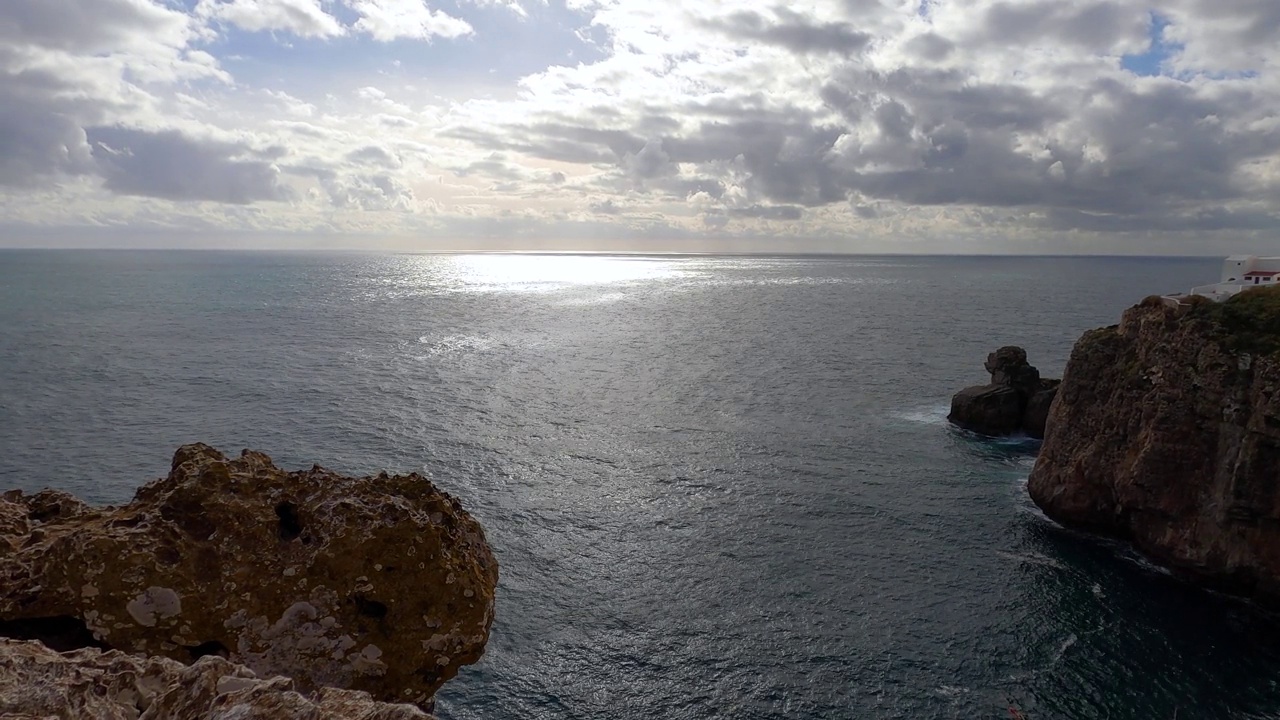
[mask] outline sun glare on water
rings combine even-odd
[[[652,258],[578,255],[460,255],[449,258],[450,268],[446,273],[461,289],[484,292],[546,292],[572,286],[626,284],[674,277],[682,273],[677,262]]]

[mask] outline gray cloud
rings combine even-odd
[[[366,172],[362,163],[339,163],[313,157],[297,163],[282,165],[280,171],[288,175],[313,179],[319,187],[311,190],[312,197],[328,203],[333,207],[339,209],[369,211],[412,211],[417,203],[413,190],[387,172]]]
[[[1119,215],[1088,213],[1069,209],[1052,208],[1038,224],[1052,230],[1080,230],[1099,233],[1160,232],[1211,232],[1227,230],[1271,230],[1280,227],[1280,213],[1251,210],[1233,210],[1221,207],[1195,209],[1190,212],[1151,212],[1127,215]]]
[[[402,163],[399,157],[384,148],[374,145],[368,145],[352,151],[347,154],[347,159],[353,162],[364,164],[380,166],[393,169],[401,167]]]
[[[412,211],[415,201],[412,190],[388,174],[374,174],[372,175],[360,175],[330,176],[322,179],[321,184],[333,205],[339,209]]]
[[[516,147],[536,157],[616,165],[624,177],[646,181],[645,190],[680,197],[703,191],[713,198],[723,197],[727,172],[741,175],[735,182],[761,201],[789,207],[812,207],[845,201],[852,195],[919,206],[962,205],[1039,209],[1054,217],[1054,228],[1076,221],[1082,230],[1161,225],[1160,216],[1195,218],[1189,226],[1242,227],[1240,213],[1208,211],[1187,215],[1198,207],[1221,207],[1257,196],[1239,174],[1241,167],[1280,154],[1280,132],[1273,124],[1245,122],[1253,108],[1267,107],[1257,88],[1212,88],[1169,80],[1135,84],[1107,78],[1042,94],[1016,84],[974,83],[959,71],[904,67],[883,74],[852,66],[826,83],[821,95],[842,122],[797,109],[717,108],[714,118],[689,124],[685,130],[645,141],[626,129],[593,127],[594,117],[510,127],[502,136],[474,131],[468,137],[484,147]],[[701,168],[702,180],[663,176],[677,163]],[[1271,222],[1272,215],[1247,215],[1251,224]]]
[[[623,211],[622,207],[615,203],[612,199],[599,202],[593,202],[589,204],[589,210],[595,214],[610,215],[615,215],[619,214]]]
[[[989,42],[1008,44],[1029,44],[1043,42],[1074,45],[1096,52],[1110,52],[1120,41],[1140,42],[1145,39],[1150,18],[1148,8],[1140,3],[1097,0],[1090,2],[1065,3],[1058,0],[1038,0],[1033,2],[997,2],[988,7],[981,19],[981,38]],[[971,36],[970,42],[979,39]]]
[[[730,208],[727,213],[732,217],[755,218],[770,220],[777,220],[792,221],[801,219],[803,215],[803,208],[795,206],[779,206],[753,205],[748,207]]]
[[[939,62],[946,59],[955,49],[955,43],[933,32],[928,32],[913,38],[906,43],[905,47],[909,53],[933,62]]]
[[[460,177],[467,177],[475,175],[485,176],[508,181],[516,181],[524,179],[526,175],[522,170],[508,162],[503,154],[495,152],[490,154],[486,159],[472,162],[465,166],[459,167],[453,169],[454,174]]]
[[[189,21],[184,15],[156,5],[125,0],[5,0],[0,11],[0,42],[36,45],[45,47],[89,53],[117,50],[147,42],[166,42],[177,45],[185,36]]]
[[[14,186],[42,184],[58,174],[76,175],[93,171],[93,161],[85,135],[76,116],[100,117],[100,112],[76,97],[75,88],[48,72],[37,70],[21,70],[16,72],[0,73],[0,184]],[[0,50],[0,70],[6,65],[4,53]]]
[[[705,22],[706,26],[738,39],[777,45],[797,53],[834,53],[850,55],[857,54],[867,47],[873,37],[869,34],[856,29],[851,24],[844,22],[819,22],[783,7],[773,9],[774,17],[770,18],[756,12],[742,11],[734,13],[725,18]]]
[[[639,151],[632,153],[625,153],[621,159],[621,164],[627,174],[637,181],[653,178],[672,173],[676,170],[671,164],[670,156],[663,149],[661,140],[648,141]]]
[[[103,176],[106,189],[118,194],[146,196],[180,201],[200,200],[234,204],[246,204],[262,200],[288,200],[290,191],[280,183],[279,170],[270,162],[259,157],[245,144],[191,138],[177,131],[148,131],[118,127],[88,128],[87,135],[99,173]]]

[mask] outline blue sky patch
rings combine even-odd
[[[348,85],[362,85],[381,74],[424,85],[510,84],[521,77],[544,70],[549,66],[589,63],[604,57],[600,49],[584,42],[574,31],[589,21],[589,16],[567,8],[563,0],[527,4],[528,17],[522,17],[504,7],[463,4],[447,0],[430,5],[468,23],[475,33],[456,38],[436,37],[427,40],[406,38],[383,42],[357,32],[334,38],[304,38],[285,32],[248,32],[229,24],[220,24],[220,37],[204,48],[221,60],[238,78],[254,85],[289,89],[306,97]],[[348,28],[357,18],[339,3],[326,8]]]
[[[1120,65],[1128,71],[1140,76],[1158,76],[1166,73],[1163,66],[1173,55],[1182,49],[1181,44],[1168,42],[1164,39],[1164,31],[1170,24],[1169,19],[1157,13],[1151,13],[1151,20],[1148,31],[1150,42],[1146,53],[1123,55]]]

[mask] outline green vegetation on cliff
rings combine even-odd
[[[1195,303],[1190,315],[1212,321],[1218,325],[1224,333],[1222,340],[1227,348],[1233,351],[1267,355],[1280,352],[1280,287],[1260,287],[1248,289],[1220,303],[1211,302]]]

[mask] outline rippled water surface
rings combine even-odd
[[[1025,496],[1034,443],[983,441],[950,430],[943,421],[950,392],[983,380],[982,359],[994,346],[1017,342],[1046,375],[1058,375],[1079,332],[1116,321],[1121,310],[1151,292],[1179,290],[1217,278],[1217,261],[1185,259],[247,255],[209,253],[0,251],[0,484],[33,490],[52,485],[104,504],[126,502],[140,483],[163,474],[177,445],[201,439],[230,452],[251,446],[296,469],[317,462],[342,471],[426,470],[482,521],[501,564],[498,617],[486,656],[440,692],[440,715],[448,718],[1002,718],[1012,700],[1034,720],[1053,718],[1280,718],[1280,628],[1248,606],[1186,587],[1120,547],[1065,532],[1043,518]]]

